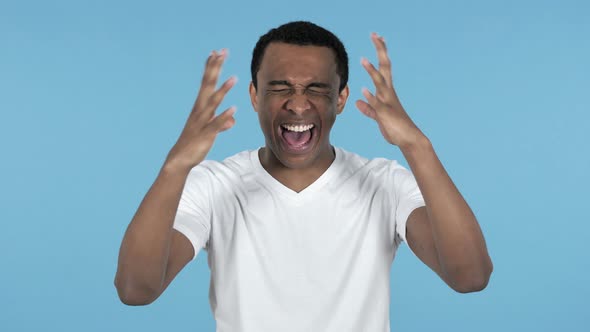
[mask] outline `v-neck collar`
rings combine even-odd
[[[259,158],[259,151],[262,147],[251,151],[250,156],[251,162],[255,170],[262,178],[263,183],[267,185],[275,192],[286,197],[291,203],[301,203],[308,197],[309,197],[318,191],[331,180],[338,170],[340,166],[342,157],[342,152],[339,148],[334,147],[335,158],[328,168],[316,180],[303,190],[299,192],[293,190],[284,185],[267,172],[267,170],[263,167]]]

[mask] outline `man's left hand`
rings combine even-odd
[[[385,139],[391,144],[396,145],[402,149],[411,146],[425,136],[413,122],[405,111],[400,102],[393,86],[392,80],[391,63],[387,53],[385,42],[383,38],[375,33],[371,33],[371,38],[376,48],[379,64],[378,70],[365,58],[361,59],[361,63],[371,77],[376,87],[376,95],[372,94],[368,89],[364,88],[362,92],[367,101],[357,100],[356,103],[357,108],[365,115],[377,121],[381,132]]]

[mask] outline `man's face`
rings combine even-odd
[[[265,139],[266,146],[280,163],[289,168],[301,168],[312,167],[332,156],[329,134],[337,115],[342,112],[348,95],[348,87],[339,92],[340,79],[337,73],[337,67],[334,53],[330,48],[314,46],[301,46],[282,43],[270,43],[266,49],[257,76],[257,90],[250,84],[250,94],[253,106],[258,114],[260,123]]]

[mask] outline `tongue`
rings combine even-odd
[[[296,132],[287,130],[283,130],[283,136],[289,145],[297,147],[301,146],[307,142],[308,142],[311,136],[311,130],[309,130],[302,132]]]

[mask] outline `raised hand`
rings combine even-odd
[[[197,165],[204,159],[211,148],[218,133],[232,127],[235,123],[233,116],[235,112],[235,107],[231,107],[220,114],[216,116],[215,111],[220,104],[227,93],[236,83],[236,78],[232,77],[222,84],[219,89],[215,90],[222,65],[227,56],[227,50],[222,50],[219,52],[213,51],[208,58],[202,80],[200,89],[196,100],[182,132],[180,136],[168,155],[166,160],[166,164],[185,169],[189,169]]]
[[[356,100],[356,107],[365,115],[377,121],[381,132],[385,139],[391,144],[396,145],[401,148],[408,146],[424,136],[407,114],[401,104],[395,91],[392,80],[391,63],[387,53],[385,42],[383,38],[375,33],[371,33],[371,39],[376,48],[379,64],[378,70],[365,58],[361,59],[361,64],[367,71],[375,85],[377,93],[373,94],[364,87],[362,93],[368,101]]]

